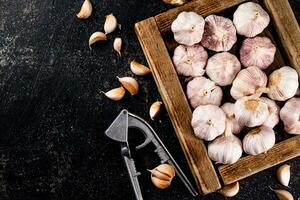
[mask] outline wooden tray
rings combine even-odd
[[[296,157],[300,155],[300,136],[294,136],[277,144],[270,150],[266,153],[255,156],[247,156],[243,157],[237,162],[231,165],[225,165],[215,168],[208,156],[206,147],[204,142],[195,137],[191,125],[192,112],[181,85],[168,51],[172,47],[164,41],[165,36],[170,32],[170,27],[172,22],[181,11],[193,11],[203,16],[223,12],[246,1],[244,0],[196,0],[182,6],[170,10],[135,24],[135,30],[148,62],[151,68],[153,76],[158,87],[161,96],[169,115],[197,185],[200,193],[205,194],[213,192],[221,188],[222,185],[229,184],[242,179],[263,170]],[[288,0],[263,0],[260,4],[265,8],[271,17],[271,23],[275,29],[272,36],[271,31],[267,30],[263,33],[272,39],[278,48],[276,58],[271,68],[279,67],[287,64],[295,68],[300,75],[300,30],[297,21],[289,4]],[[274,38],[278,38],[275,42]]]

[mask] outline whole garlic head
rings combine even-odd
[[[280,108],[276,103],[276,102],[272,100],[265,97],[261,97],[260,99],[265,103],[267,104],[269,112],[269,115],[265,121],[262,125],[267,127],[274,128],[279,122],[279,114]]]
[[[284,129],[287,133],[291,134],[295,134],[299,135],[300,133],[300,98],[293,98],[289,100],[285,103],[285,104],[280,111],[280,119],[283,121],[284,125]]]
[[[200,42],[201,41],[204,30],[205,21],[204,21],[203,17],[194,12],[187,12],[183,11],[178,15],[176,19],[172,22],[171,29],[174,34],[174,38],[178,43],[190,46]]]
[[[194,130],[195,135],[201,139],[208,141],[214,140],[215,138],[223,133],[225,129],[225,122],[226,118],[225,114],[223,110],[217,106],[213,105],[199,105],[194,111],[192,117],[192,121],[191,123]]]
[[[224,103],[221,107],[225,113],[227,118],[231,120],[232,127],[232,131],[235,135],[236,134],[240,133],[244,126],[239,124],[237,120],[235,119],[234,106],[235,108],[234,103],[232,103],[226,102],[228,103]]]
[[[249,96],[255,94],[259,96],[263,93],[265,88],[267,84],[267,77],[265,73],[263,71],[256,67],[248,67],[248,68],[241,70],[237,75],[232,84],[232,86],[230,92],[231,96],[236,100],[244,96]]]
[[[200,105],[206,105],[208,104],[220,106],[223,94],[222,89],[218,86],[212,81],[204,77],[198,77],[196,78],[195,78],[187,84],[187,96],[189,100],[192,107],[195,108]]]
[[[265,152],[274,146],[275,142],[275,134],[272,128],[263,126],[262,126],[255,128],[248,132],[246,136],[244,137],[243,142],[243,148],[246,153],[252,155],[257,155]]]
[[[205,73],[204,67],[205,67],[208,57],[208,55],[204,48],[200,45],[196,44],[192,46],[188,46],[180,45],[174,50],[173,60],[176,70],[179,75],[190,76],[194,77],[201,76]]]
[[[299,85],[298,80],[298,74],[295,69],[292,68],[287,66],[284,66],[272,72],[269,77],[268,88],[269,88],[268,97],[274,100],[280,101],[284,101],[294,96],[296,93]]]
[[[236,30],[234,26],[232,21],[230,19],[220,16],[214,15],[210,15],[205,18],[205,24],[203,37],[201,41],[201,44],[205,47],[211,50],[219,52],[224,51],[229,51],[236,42],[237,41]]]
[[[233,22],[236,28],[238,34],[248,37],[253,37],[261,33],[268,25],[270,21],[270,18],[268,14],[259,4],[252,2],[246,2],[248,3],[241,4],[234,13],[233,18]]]
[[[207,65],[206,68],[206,73],[209,77],[212,80],[218,84],[218,85],[223,86],[230,85],[233,81],[237,74],[241,69],[241,65],[239,61],[236,56],[230,53],[226,52],[221,52],[223,53],[218,53],[208,59]]]
[[[273,63],[275,54],[276,52],[276,48],[275,46],[269,38],[265,37],[255,37],[253,38],[249,38],[245,39],[240,50],[240,59],[242,64],[246,67],[255,66],[261,69],[265,69]]]

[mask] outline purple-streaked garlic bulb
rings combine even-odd
[[[200,45],[196,44],[192,46],[188,46],[180,45],[174,50],[173,60],[176,70],[179,75],[196,77],[198,76],[202,76],[205,72],[204,68],[206,64],[208,57],[208,55],[204,48]]]
[[[208,141],[214,140],[215,138],[223,133],[225,129],[225,124],[226,116],[223,110],[217,106],[213,105],[199,105],[194,111],[192,117],[192,122],[191,122],[195,135],[201,139]]]
[[[201,43],[203,46],[211,50],[218,52],[225,51],[229,51],[236,42],[237,41],[236,30],[234,26],[232,21],[230,19],[220,16],[214,15],[210,15],[205,18],[205,25],[203,37]]]
[[[276,103],[276,102],[270,99],[265,97],[261,97],[260,99],[265,103],[267,104],[269,112],[269,116],[268,117],[262,125],[265,126],[272,128],[274,128],[279,122],[279,114],[280,108]]]
[[[288,100],[280,111],[280,119],[283,121],[284,125],[284,129],[287,133],[291,134],[295,134],[299,135],[300,133],[300,98],[290,98],[292,99]]]
[[[252,2],[249,2],[242,4],[238,7],[233,16],[233,22],[236,28],[238,34],[248,37],[253,37],[261,33],[268,25],[270,21],[270,18],[268,14],[259,4]]]
[[[232,130],[233,133],[236,134],[240,133],[244,126],[239,124],[237,120],[235,119],[234,104],[235,103],[226,102],[228,103],[224,103],[221,107],[225,113],[227,118],[231,120]]]
[[[205,21],[204,21],[203,17],[194,12],[187,12],[183,11],[178,15],[176,19],[172,22],[171,29],[174,35],[174,38],[178,43],[190,46],[200,42],[201,41],[204,30]]]
[[[216,83],[221,86],[231,85],[233,81],[237,74],[241,69],[241,65],[239,61],[236,56],[230,53],[226,52],[221,52],[223,53],[218,53],[208,59],[206,69],[206,73],[209,77],[212,80]]]
[[[276,47],[275,46],[269,38],[265,37],[256,37],[254,38],[249,38],[245,39],[240,50],[240,59],[242,64],[246,67],[255,66],[261,69],[265,69],[270,66],[273,62],[276,51]]]
[[[192,107],[195,108],[200,105],[206,105],[208,104],[220,106],[223,95],[222,89],[218,86],[212,81],[204,77],[196,77],[187,84],[187,96],[189,100]]]

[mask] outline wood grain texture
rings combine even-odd
[[[135,25],[135,30],[152,71],[153,76],[158,87],[161,96],[179,140],[199,189],[200,193],[205,194],[218,190],[221,186],[211,161],[208,156],[206,147],[202,141],[195,137],[191,125],[191,121],[192,113],[179,81],[178,77],[171,60],[164,42],[162,38],[154,18],[150,18],[141,22],[140,22]]]

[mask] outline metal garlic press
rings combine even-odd
[[[157,135],[150,125],[146,121],[135,115],[130,113],[126,110],[122,110],[121,112],[106,131],[105,134],[110,138],[120,143],[121,150],[121,154],[124,160],[134,191],[137,200],[141,200],[143,199],[140,186],[139,184],[138,177],[141,173],[136,170],[135,163],[134,159],[132,158],[128,142],[128,128],[134,128],[138,129],[145,135],[145,141],[141,144],[135,147],[137,151],[152,142],[155,147],[155,152],[159,157],[161,163],[167,163],[174,167],[176,174],[181,180],[193,196],[197,196],[198,194],[194,188],[180,168]]]

